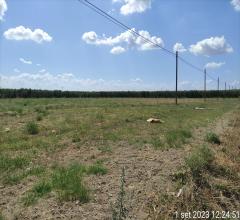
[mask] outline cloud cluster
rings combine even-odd
[[[28,60],[23,59],[25,58],[20,58],[19,61],[25,64],[31,65],[32,63],[32,61]]]
[[[223,36],[221,37],[212,37],[198,42],[194,45],[191,45],[189,51],[195,55],[205,55],[207,56],[216,55],[233,52],[233,48],[227,43],[225,37]]]
[[[0,21],[4,19],[3,18],[5,14],[5,12],[6,12],[8,8],[7,7],[6,1],[4,0],[0,0]]]
[[[236,11],[240,11],[240,0],[231,0],[231,3]]]
[[[173,51],[176,52],[177,51],[181,53],[188,51],[187,50],[183,45],[182,43],[176,43],[173,48]]]
[[[15,40],[19,41],[24,40],[31,40],[37,43],[41,43],[45,41],[47,42],[51,42],[53,38],[46,32],[41,29],[36,29],[32,31],[32,30],[23,26],[19,26],[15,28],[11,28],[4,32],[4,37],[9,40]]]
[[[207,63],[205,66],[205,68],[210,69],[215,69],[219,68],[225,64],[225,62],[221,62],[217,63],[215,62],[209,62],[211,63]]]
[[[126,81],[118,80],[91,79],[84,79],[77,77],[72,73],[52,74],[48,72],[43,73],[37,73],[33,74],[27,73],[20,73],[12,75],[6,74],[8,75],[0,75],[1,81],[1,85],[5,88],[23,88],[42,89],[46,89],[50,90],[57,89],[61,90],[80,91],[115,91],[126,90],[124,91],[133,90],[153,90],[155,86],[144,83],[140,78],[125,80]]]
[[[120,9],[120,13],[123,15],[127,15],[135,13],[141,13],[145,11],[150,8],[151,8],[151,0],[113,0],[113,2],[119,2],[123,3],[122,7]]]
[[[152,37],[148,31],[141,30],[141,31],[137,32],[145,38],[139,36],[134,35],[132,32],[128,31],[124,32],[117,36],[113,37],[107,37],[104,35],[100,37],[93,31],[87,32],[82,35],[82,40],[89,44],[98,45],[102,45],[111,46],[113,47],[110,52],[114,54],[117,54],[125,52],[130,48],[136,48],[143,51],[155,49],[159,47],[157,47],[151,43],[147,42],[145,39],[143,39],[146,38],[157,44],[161,45],[162,47],[164,46],[164,42],[163,41],[160,37],[153,36]],[[133,27],[132,31],[136,31]],[[125,47],[122,46],[125,45]]]

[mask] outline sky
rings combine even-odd
[[[53,89],[83,91],[156,90],[173,90],[175,86],[175,56],[145,41],[140,37],[120,28],[95,12],[83,5],[77,0],[0,0],[0,88],[12,88]],[[211,77],[207,77],[207,89],[217,89],[217,83],[214,79],[220,78],[220,88],[224,89],[225,82],[232,87],[240,88],[240,0],[88,0],[125,24],[144,37],[174,53],[177,49],[181,57],[201,69],[207,68],[207,72]],[[179,90],[186,90],[203,89],[204,73],[192,68],[179,60]]]

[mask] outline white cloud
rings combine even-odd
[[[43,69],[39,70],[39,73],[43,73],[46,72],[46,69]]]
[[[173,48],[173,51],[176,52],[176,51],[181,52],[179,53],[186,52],[187,51],[183,45],[182,43],[176,43]]]
[[[117,55],[125,52],[126,50],[126,49],[120,46],[115,46],[117,47],[113,47],[110,52],[111,53],[115,55]]]
[[[211,63],[207,63],[205,66],[205,68],[211,69],[215,69],[219,68],[225,64],[225,62],[221,62],[217,63],[215,62],[209,62]]]
[[[132,32],[128,31],[124,32],[117,36],[113,37],[107,37],[104,35],[100,37],[93,31],[83,33],[82,40],[89,44],[97,45],[114,46],[119,46],[123,44],[124,44],[129,48],[136,48],[139,50],[150,50],[159,48],[143,39],[142,37],[134,35]],[[151,34],[147,31],[142,30],[138,32],[138,33],[146,38],[163,47],[164,47],[164,43],[162,39],[159,37],[149,35]],[[131,30],[135,31],[137,30],[133,29]],[[126,47],[125,50],[127,50]]]
[[[8,8],[7,7],[6,1],[4,0],[0,0],[0,21],[4,19],[3,18],[5,14],[5,12],[6,12]]]
[[[19,58],[19,61],[25,64],[31,65],[32,63],[33,62],[29,60],[25,60],[24,58]]]
[[[43,73],[36,73],[32,74],[28,73],[15,74],[11,75],[11,74],[0,75],[1,81],[1,87],[6,88],[22,88],[43,89],[54,90],[54,89],[74,91],[125,91],[134,90],[132,91],[141,90],[153,90],[158,88],[159,84],[154,85],[145,83],[139,78],[132,80],[131,79],[125,80],[110,80],[98,79],[80,78],[71,73],[53,74],[47,72]]]
[[[240,11],[240,0],[232,0],[231,3],[236,11]]]
[[[41,66],[41,64],[36,64],[36,66]]]
[[[32,31],[32,30],[23,26],[17,26],[19,27],[8,29],[8,30],[4,32],[4,37],[9,40],[15,40],[19,41],[24,40],[31,40],[37,43],[41,43],[45,41],[47,42],[51,42],[53,38],[46,32],[41,29],[36,29]]]
[[[141,13],[151,8],[151,0],[113,0],[114,4],[116,2],[122,2],[123,4],[123,5],[120,9],[120,13],[124,15],[127,15],[135,13]]]
[[[222,54],[227,53],[233,52],[233,48],[227,43],[225,37],[223,36],[221,37],[212,37],[198,42],[194,45],[191,45],[189,51],[190,49],[190,52],[196,55],[206,55],[206,56]]]

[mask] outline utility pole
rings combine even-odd
[[[178,51],[176,51],[176,88],[175,101],[176,106],[178,103]]]
[[[227,85],[225,81],[225,93],[227,89]]]
[[[204,102],[206,102],[206,67],[204,70]]]
[[[220,81],[218,76],[218,88],[217,86],[218,93],[220,89],[219,85]]]

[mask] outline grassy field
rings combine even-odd
[[[44,219],[40,213],[48,208],[43,206],[44,200],[62,207],[66,220],[69,216],[68,208],[63,205],[82,206],[82,212],[78,216],[83,215],[86,208],[87,219],[91,219],[91,210],[98,208],[109,215],[115,214],[109,201],[113,202],[118,200],[118,192],[121,188],[119,181],[125,175],[129,185],[127,191],[134,187],[134,181],[147,184],[147,180],[140,179],[146,174],[132,175],[131,170],[141,169],[138,163],[144,167],[144,158],[146,158],[146,169],[166,163],[166,168],[170,163],[166,160],[178,160],[185,152],[186,146],[192,146],[196,137],[196,130],[208,127],[226,113],[237,109],[239,105],[239,99],[210,99],[205,103],[200,99],[180,99],[180,105],[175,106],[172,99],[5,99],[0,101],[0,220],[1,212],[10,219],[15,215],[32,218],[35,216],[30,207],[34,206],[38,208],[39,219]],[[212,160],[210,153],[203,149],[204,154],[210,155],[208,161],[197,161],[201,156],[192,156],[187,163],[194,173],[198,173],[198,166],[202,166]],[[214,132],[204,134],[206,143],[218,144],[218,137]],[[150,117],[160,118],[164,123],[152,124],[145,121]],[[179,165],[183,164],[180,158],[179,164],[170,164],[169,171],[177,169]],[[100,197],[110,191],[109,196],[110,200]],[[150,164],[151,158],[155,158],[156,164]],[[15,213],[6,210],[11,205]],[[126,174],[121,174],[123,166],[126,170]],[[101,184],[104,184],[104,192],[101,191]],[[153,176],[160,176],[161,170]],[[163,180],[163,187],[165,187],[167,181]],[[105,207],[100,207],[103,199]],[[3,195],[7,198],[2,202]],[[146,185],[139,185],[140,189]],[[55,216],[51,212],[48,216]],[[205,108],[199,110],[195,107]],[[140,207],[136,207],[132,213]]]

